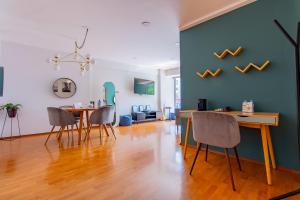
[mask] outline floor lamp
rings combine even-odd
[[[277,20],[274,20],[275,23],[294,47],[295,49],[296,69],[296,80],[297,100],[297,126],[298,138],[299,158],[299,162],[300,160],[300,104],[300,88],[299,83],[300,63],[300,22],[298,22],[297,35],[296,42],[290,35]],[[271,200],[279,200],[287,198],[295,195],[299,195],[300,193],[300,188],[296,190],[270,199]]]

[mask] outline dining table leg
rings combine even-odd
[[[88,131],[90,124],[89,116],[89,112],[87,109],[86,111],[86,117],[87,129]]]
[[[79,128],[78,133],[79,131],[78,136],[78,145],[82,144],[81,143],[81,137],[82,139],[81,135],[83,126],[83,119],[84,111],[80,111],[80,117]]]

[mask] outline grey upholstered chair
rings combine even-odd
[[[116,139],[115,133],[112,124],[114,116],[114,107],[109,105],[110,106],[105,106],[101,107],[93,112],[91,114],[89,122],[90,122],[90,126],[88,127],[92,127],[93,124],[99,125],[100,141],[102,141],[102,126],[105,130],[107,134],[108,133],[106,125],[108,125],[110,128],[112,132],[115,139]],[[88,130],[88,134],[86,135],[84,140],[85,140],[90,136],[90,132],[91,128]]]
[[[236,146],[240,143],[240,134],[239,127],[238,123],[234,117],[226,114],[211,112],[197,111],[199,112],[193,112],[192,116],[193,136],[195,141],[198,143],[198,148],[190,171],[190,175],[191,175],[202,144],[207,144],[206,153],[206,161],[207,159],[207,153],[208,145],[224,148],[227,159],[228,167],[232,185],[233,190],[235,191],[235,186],[233,178],[232,172],[228,150],[230,148],[234,148],[239,168],[241,171],[241,167],[238,155]]]
[[[79,112],[72,112],[72,114],[73,114],[75,118],[77,123],[81,122],[80,121],[80,117],[81,113]],[[63,109],[74,108],[74,106],[70,105],[63,105],[65,106],[61,106],[58,108]],[[83,129],[85,133],[86,134],[87,134],[86,127],[84,121],[84,119],[82,123],[83,123]]]
[[[55,128],[55,127],[60,126],[58,138],[60,140],[62,136],[62,134],[65,128],[67,128],[69,134],[69,130],[68,126],[71,125],[72,127],[71,129],[73,133],[73,125],[75,125],[78,131],[77,121],[73,114],[62,109],[53,107],[48,107],[47,109],[49,118],[49,122],[52,127],[52,128],[45,142],[45,146],[46,145],[49,139]]]

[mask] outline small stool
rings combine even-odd
[[[122,126],[131,126],[132,124],[132,116],[130,115],[122,115],[121,117],[120,115],[120,120],[119,125]]]

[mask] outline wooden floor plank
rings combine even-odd
[[[74,133],[74,141],[67,139],[67,133],[62,138],[63,144],[59,146],[55,137],[51,137],[46,148],[44,144],[47,135],[42,135],[22,138],[12,141],[0,141],[0,199],[12,200],[19,199],[53,199],[57,200],[74,199],[125,199],[161,199],[165,200],[188,199],[241,199],[246,200],[265,199],[300,187],[300,175],[278,170],[272,170],[273,186],[268,186],[265,182],[265,170],[263,165],[241,160],[243,171],[239,171],[236,162],[232,160],[233,173],[237,190],[233,193],[228,175],[225,156],[212,153],[208,154],[208,162],[204,162],[205,152],[201,151],[192,176],[189,176],[190,167],[195,152],[192,148],[187,151],[186,160],[183,159],[182,147],[178,143],[178,135],[176,135],[176,126],[171,122],[155,122],[116,128],[117,140],[114,140],[112,133],[108,138],[104,134],[102,146],[100,143],[98,129],[91,131],[91,140],[78,146],[77,135]]]

